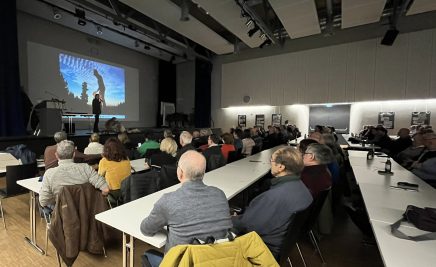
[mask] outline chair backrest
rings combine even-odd
[[[159,173],[158,188],[158,190],[161,190],[176,184],[180,182],[179,181],[177,175],[177,165],[175,164],[172,164],[168,165],[163,165]]]
[[[135,173],[123,180],[121,184],[121,196],[123,203],[126,203],[138,199],[154,192],[158,191],[159,172],[155,171],[149,171],[147,172]]]
[[[317,197],[314,199],[311,205],[311,209],[305,225],[304,226],[304,231],[302,231],[306,233],[309,231],[313,228],[317,220],[327,197],[331,190],[331,188],[328,188],[318,193]]]
[[[307,220],[310,212],[312,208],[312,204],[310,206],[303,210],[297,212],[291,215],[290,221],[287,232],[280,248],[279,261],[280,266],[285,266],[288,256],[291,252],[296,246],[296,243],[301,233],[300,232]]]
[[[219,154],[214,154],[210,155],[208,159],[207,158],[206,172],[211,171],[215,169],[219,168],[226,165],[226,161],[223,155],[221,153]]]
[[[240,159],[241,159],[241,157],[239,153],[238,155],[238,151],[230,151],[228,155],[227,163],[231,163]]]
[[[159,153],[160,149],[158,148],[154,149],[148,148],[150,149],[147,149],[145,154],[144,157],[148,159],[154,154]]]
[[[35,161],[34,163],[21,165],[6,166],[6,187],[4,190],[5,196],[11,196],[20,194],[28,192],[27,190],[16,183],[17,181],[38,176],[38,171],[37,164]]]
[[[260,146],[253,146],[251,155],[253,155],[259,153],[261,150]]]

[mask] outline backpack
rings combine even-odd
[[[19,145],[11,146],[6,148],[5,151],[11,154],[17,159],[21,160],[22,165],[23,164],[28,164],[35,163],[36,161],[36,154],[29,149],[26,145],[22,144],[17,144]]]

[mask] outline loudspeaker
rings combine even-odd
[[[392,46],[399,32],[397,29],[389,29],[384,36],[381,42],[382,45]]]

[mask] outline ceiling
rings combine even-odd
[[[191,0],[17,0],[17,9],[62,25],[161,59],[176,63],[199,58],[210,60],[216,55],[240,54],[261,48],[266,49],[279,49],[310,38],[338,38],[342,35],[363,32],[362,30],[384,32],[390,28],[397,28],[401,32],[406,30],[431,28],[436,27],[436,19],[429,19],[428,14],[436,18],[436,0]],[[79,18],[87,25],[78,25]],[[412,28],[413,23],[418,26]]]

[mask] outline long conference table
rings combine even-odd
[[[16,183],[29,190],[30,194],[29,207],[30,236],[25,238],[26,241],[38,251],[43,255],[45,253],[43,249],[37,245],[36,236],[36,210],[37,202],[36,194],[38,194],[41,188],[42,182],[40,181],[40,177],[36,177],[32,178],[26,179],[16,181],[18,182]],[[149,169],[148,163],[145,163],[144,158],[140,158],[142,159],[138,159],[130,161],[132,169],[132,173],[141,172]]]
[[[141,233],[140,228],[140,224],[143,219],[149,215],[155,203],[160,199],[163,194],[174,191],[180,188],[181,184],[177,184],[168,188],[159,191],[136,200],[96,215],[96,219],[122,232],[123,234],[123,266],[134,267],[134,238],[138,239],[155,247],[160,248],[166,244],[167,238],[166,232],[162,228],[162,231],[152,236],[146,236]],[[278,146],[261,152],[249,157],[234,162],[205,174],[203,181],[208,185],[220,188],[229,200],[257,181],[270,171],[270,158],[274,151],[282,146]]]
[[[349,159],[357,182],[361,191],[366,208],[379,249],[385,266],[391,267],[430,266],[436,266],[436,240],[415,242],[415,241],[400,239],[392,235],[390,225],[394,223],[401,218],[408,205],[414,205],[420,207],[436,207],[436,190],[418,177],[392,160],[392,170],[393,174],[379,174],[378,170],[383,170],[387,157],[375,157],[371,160],[366,159],[366,152],[360,151],[348,151],[349,155]],[[406,224],[399,229],[410,236],[426,233],[409,224]],[[406,182],[418,184],[418,191],[413,191],[396,188],[398,182]]]

